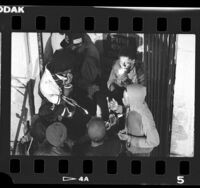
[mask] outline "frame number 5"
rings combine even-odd
[[[184,182],[184,176],[177,176],[177,183],[179,184],[183,184]]]

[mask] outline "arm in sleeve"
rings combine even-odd
[[[155,147],[159,145],[160,141],[158,133],[156,127],[149,127],[146,132],[146,137],[142,138],[138,137],[131,137],[131,145],[135,146],[136,147],[146,148]]]
[[[117,84],[117,75],[116,75],[119,70],[120,66],[119,67],[119,63],[120,62],[116,61],[112,68],[109,78],[109,79],[107,83],[108,90],[113,83]]]
[[[116,77],[115,71],[116,70],[112,69],[108,80],[107,83],[107,84],[108,90],[112,84],[115,83]]]

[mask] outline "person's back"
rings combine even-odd
[[[88,129],[88,136],[90,140],[89,142],[85,144],[82,148],[83,154],[86,156],[118,156],[121,150],[121,144],[118,138],[111,138],[113,137],[108,138],[106,135],[106,130],[104,121],[100,118],[92,118],[88,123],[87,125]]]
[[[68,147],[58,147],[54,146],[49,143],[47,142],[49,141],[44,141],[44,143],[40,145],[38,149],[34,154],[34,155],[39,156],[70,156],[71,154]]]
[[[38,150],[34,153],[34,155],[55,156],[69,156],[71,152],[70,153],[70,148],[65,144],[67,137],[67,130],[65,126],[61,123],[57,122],[52,124],[46,129],[45,135],[45,139],[43,143],[39,145],[39,146]]]
[[[120,154],[122,150],[122,146],[120,140],[116,137],[112,137],[114,138],[109,138],[105,139],[105,141],[100,145],[96,146],[92,146],[90,142],[87,146],[86,148],[85,146],[85,151],[84,155],[87,156],[112,156],[116,157]]]

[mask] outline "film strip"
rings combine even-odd
[[[199,10],[190,8],[182,9],[173,9],[155,8],[151,9],[128,7],[108,7],[36,6],[5,6],[0,6],[1,66],[1,114],[0,137],[0,172],[4,175],[8,175],[13,183],[105,184],[178,185],[199,185],[199,140],[200,136],[198,112],[199,104],[198,79],[200,40]],[[136,97],[132,108],[130,100]],[[143,91],[147,92],[141,102],[140,97],[144,95]],[[129,92],[132,88],[134,92],[130,96]],[[73,91],[68,90],[72,84]],[[134,96],[138,91],[140,96]],[[137,106],[139,101],[142,106]],[[68,149],[63,149],[66,144]]]

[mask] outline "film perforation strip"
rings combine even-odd
[[[66,174],[68,173],[68,160],[59,160],[59,173]]]
[[[133,160],[131,163],[131,173],[134,175],[140,175],[141,173],[141,161],[137,160]]]
[[[134,175],[140,175],[142,172],[142,164],[140,160],[132,160],[130,165],[131,169],[130,173]],[[35,159],[34,161],[33,172],[37,174],[38,173],[45,173],[45,163],[43,159]],[[166,162],[162,160],[160,160],[155,162],[155,175],[165,175],[166,173]],[[117,165],[117,161],[115,160],[108,160],[106,165],[107,167],[106,173],[109,174],[116,175],[118,170]],[[182,175],[189,175],[190,173],[190,165],[189,161],[180,161],[179,166],[179,174]],[[13,173],[20,173],[21,171],[21,164],[20,166],[21,161],[18,159],[14,159],[10,160],[10,172]],[[61,174],[67,174],[69,173],[68,166],[68,160],[59,160],[58,165],[58,172]],[[86,174],[92,174],[93,172],[93,161],[91,160],[83,160],[83,173]]]
[[[155,168],[155,174],[158,175],[164,175],[165,173],[165,161],[156,161]]]
[[[36,29],[39,30],[45,30],[46,26],[46,17],[44,16],[37,16],[36,19]]]
[[[189,18],[182,18],[181,21],[181,30],[185,32],[187,32],[191,30],[191,19]]]
[[[37,159],[35,160],[34,161],[34,173],[44,173],[45,169],[45,165],[44,167],[45,164],[43,159]]]
[[[89,32],[94,31],[95,27],[95,18],[93,17],[85,17],[84,22],[84,27],[85,31]],[[115,17],[109,17],[108,22],[108,30],[111,31],[115,32],[119,30],[119,18]],[[157,31],[162,32],[166,32],[167,30],[167,18],[163,17],[159,17],[158,19],[157,17],[156,29]],[[141,17],[134,17],[132,23],[132,30],[134,31],[141,32],[143,29],[143,18]],[[183,32],[190,32],[191,30],[191,18],[185,17],[183,18],[181,18],[180,30]],[[45,16],[37,16],[36,19],[35,24],[35,28],[40,31],[45,30],[46,26],[46,20]],[[70,30],[70,17],[61,17],[59,21],[59,29],[64,30]],[[22,21],[21,16],[13,16],[12,19],[12,29],[15,30],[21,30],[21,23]]]
[[[60,29],[63,30],[69,30],[70,28],[70,17],[61,17],[60,22]]]
[[[91,160],[84,160],[83,163],[83,173],[86,174],[92,174],[93,170],[93,161]]]
[[[85,17],[85,23],[84,21],[85,26],[85,30],[88,31],[93,31],[94,29],[95,23],[94,19],[95,21],[94,17]]]
[[[133,31],[138,31],[138,32],[143,30],[143,18],[139,17],[134,17],[133,20]]]
[[[157,18],[157,31],[162,31],[162,32],[167,30],[167,19],[165,18]]]

